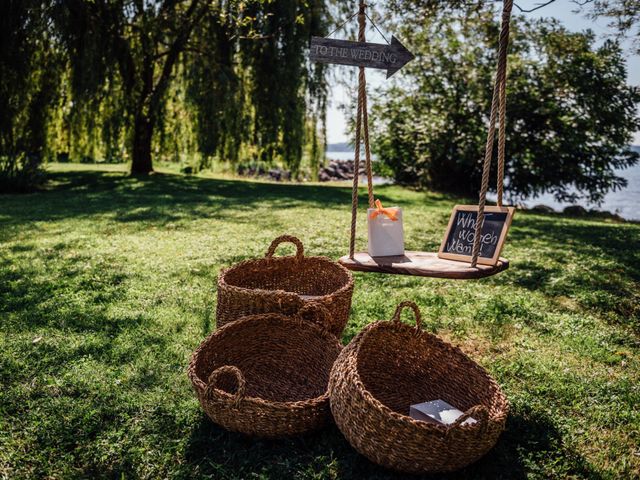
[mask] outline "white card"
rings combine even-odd
[[[438,400],[416,404],[410,406],[410,416],[414,419],[447,425],[454,423],[464,413],[443,400],[439,399]],[[471,425],[477,423],[477,420],[469,416],[461,425]]]

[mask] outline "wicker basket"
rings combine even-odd
[[[285,235],[275,239],[270,246],[264,259],[244,261],[220,272],[218,280],[218,298],[216,316],[218,327],[243,316],[264,313],[282,313],[291,316],[307,303],[317,303],[325,307],[329,312],[327,329],[337,337],[341,334],[348,320],[353,290],[353,277],[347,269],[325,257],[305,257],[303,246],[299,239]],[[277,258],[273,256],[277,246],[285,241],[295,244],[297,251],[295,257],[283,257]]]
[[[330,416],[327,387],[331,368],[342,348],[337,338],[324,328],[324,317],[328,314],[322,306],[312,304],[305,306],[294,318],[278,314],[265,314],[246,317],[230,323],[211,334],[194,353],[187,371],[203,409],[214,422],[229,430],[262,437],[277,437],[299,434],[321,427]],[[314,322],[308,319],[310,313]]]
[[[399,305],[391,322],[379,322],[369,325],[343,350],[332,369],[329,387],[331,408],[336,424],[354,448],[375,463],[396,470],[409,473],[431,473],[457,470],[477,460],[493,447],[504,427],[508,411],[508,403],[500,388],[485,370],[468,358],[461,350],[448,344],[431,334],[420,330],[420,312],[414,302],[404,302]],[[448,427],[409,418],[409,405],[441,399],[466,412]],[[400,311],[407,306],[415,311],[417,329],[400,323]],[[476,424],[461,425],[469,416],[477,420]]]

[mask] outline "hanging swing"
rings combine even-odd
[[[360,65],[357,111],[353,186],[352,191],[352,212],[349,255],[339,258],[339,263],[351,270],[358,271],[456,279],[476,279],[493,275],[509,268],[509,261],[500,257],[492,266],[479,263],[482,229],[485,218],[485,210],[497,118],[499,117],[498,140],[497,206],[502,207],[505,153],[506,74],[507,52],[509,37],[509,25],[513,0],[505,0],[503,9],[497,68],[493,93],[489,125],[484,158],[482,179],[475,225],[475,232],[470,262],[440,258],[437,252],[404,251],[404,255],[373,257],[366,252],[355,252],[355,244],[358,201],[358,186],[360,162],[360,143],[362,134],[365,151],[365,168],[367,180],[369,208],[375,208],[372,179],[371,156],[369,142],[365,69]],[[365,42],[365,6],[362,0],[358,16],[359,28],[358,42]],[[499,209],[507,211],[507,207]]]

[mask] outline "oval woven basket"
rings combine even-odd
[[[264,313],[280,313],[292,315],[307,303],[318,303],[327,309],[329,313],[327,327],[330,332],[337,336],[341,334],[348,320],[354,284],[352,274],[345,268],[326,257],[314,256],[305,258],[303,244],[295,237],[286,235],[277,238],[272,242],[264,259],[248,260],[221,271],[218,279],[217,292],[218,297],[216,313],[217,327],[222,326],[243,316]],[[275,249],[283,242],[293,243],[298,248],[294,257],[274,257]]]
[[[457,470],[476,461],[493,447],[504,427],[508,412],[508,403],[500,388],[484,369],[475,363],[459,349],[420,329],[420,309],[412,302],[401,302],[391,322],[377,322],[368,326],[343,350],[332,369],[329,387],[331,408],[336,424],[354,448],[372,461],[388,468],[409,473],[433,473]],[[410,405],[437,399],[444,400],[465,413],[452,424],[447,426],[412,419],[409,415]],[[411,307],[415,312],[417,328],[400,323],[400,313],[404,307]],[[461,424],[470,416],[476,420],[475,424]]]
[[[212,333],[193,354],[189,365],[188,374],[203,409],[214,422],[229,430],[262,437],[278,437],[304,433],[318,428],[325,424],[330,415],[327,389],[330,370],[342,347],[337,338],[324,328],[323,323],[327,312],[323,307],[313,304],[305,306],[294,318],[278,314],[265,314],[246,317],[230,323]],[[309,313],[314,317],[309,322]]]

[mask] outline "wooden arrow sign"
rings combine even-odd
[[[387,79],[415,57],[398,41],[396,37],[392,36],[391,45],[331,39],[322,37],[311,37],[310,59],[315,62],[357,66],[387,70]]]

